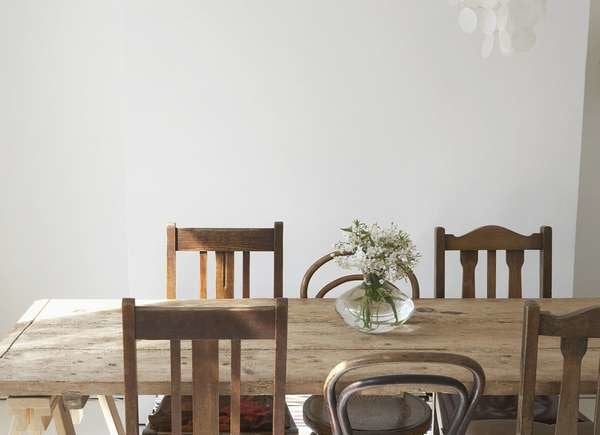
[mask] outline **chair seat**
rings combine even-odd
[[[503,420],[497,419],[495,420],[479,420],[471,422],[466,432],[466,435],[499,435],[516,434],[516,420]],[[547,424],[539,422],[534,422],[533,427],[533,435],[555,435],[555,426],[552,424]],[[577,423],[577,435],[593,435],[594,431],[594,425],[590,420]]]
[[[240,407],[240,432],[245,433],[272,433],[272,409],[273,401],[272,396],[241,396]],[[163,396],[160,403],[148,417],[149,425],[143,430],[143,435],[167,435],[171,433],[171,396]],[[230,396],[221,395],[219,399],[219,433],[228,433],[230,421]],[[192,433],[192,396],[182,396],[182,430],[183,434]],[[286,406],[286,434],[298,434],[297,428],[289,411]]]
[[[515,422],[517,417],[518,397],[510,395],[511,396],[483,396],[476,407],[472,417],[472,422],[481,421],[489,422],[497,420],[502,421],[511,421]],[[534,421],[546,427],[551,427],[556,421],[558,410],[558,396],[536,396],[534,408]],[[451,418],[454,414],[458,401],[458,396],[451,394],[438,393],[437,398],[438,408],[441,419],[442,427],[447,427]],[[590,422],[581,412],[579,415],[579,422]]]
[[[432,411],[428,404],[423,400],[413,395],[407,394],[401,396],[373,396],[362,395],[354,396],[350,401],[348,407],[349,419],[355,434],[365,434],[385,432],[389,434],[422,435],[426,433],[430,427]],[[304,422],[319,435],[331,435],[331,428],[328,408],[322,396],[311,396],[304,404]]]

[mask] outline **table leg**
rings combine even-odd
[[[125,435],[125,431],[116,406],[113,396],[98,395],[98,400],[107,425],[110,435]]]
[[[54,398],[52,409],[52,416],[54,419],[56,430],[58,435],[75,435],[75,431],[72,419],[71,414],[65,405],[63,400],[61,396]]]
[[[7,400],[8,413],[11,418],[9,430],[9,435],[21,435],[25,434],[36,435],[41,435],[48,427],[52,417],[52,403],[50,397],[9,397]]]

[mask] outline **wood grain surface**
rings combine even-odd
[[[438,351],[458,353],[471,357],[483,366],[487,377],[486,394],[518,394],[524,300],[492,299],[423,299],[415,301],[417,310],[408,323],[392,332],[380,335],[363,334],[347,327],[335,310],[333,299],[290,299],[286,394],[319,394],[329,371],[340,361],[375,352],[396,351]],[[0,395],[55,395],[71,392],[106,395],[123,393],[121,300],[52,300],[37,303],[0,345],[5,351],[0,360]],[[139,385],[140,394],[166,394],[170,393],[169,342],[140,341],[138,345]],[[273,343],[261,340],[242,343],[242,394],[263,394],[272,392]],[[559,337],[540,337],[536,388],[539,394],[558,394],[562,372],[562,359]],[[582,366],[580,393],[595,393],[600,347],[600,339],[591,339]],[[263,305],[274,301],[261,299],[240,300],[137,301],[142,304],[201,306],[242,306]],[[594,305],[600,305],[600,299],[555,299],[539,301],[542,309],[561,314]],[[183,341],[181,350],[182,366],[182,393],[191,393],[191,344]],[[219,379],[230,380],[229,356],[222,358]],[[424,369],[417,364],[402,366],[402,370],[419,373]],[[450,375],[469,382],[468,373],[446,371]],[[229,342],[220,342],[221,352],[229,353]],[[229,383],[225,380],[220,386],[221,391],[228,391]]]

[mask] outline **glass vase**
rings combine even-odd
[[[375,289],[367,286],[364,282],[352,288],[336,299],[336,310],[348,325],[363,332],[376,334],[390,331],[406,322],[410,317],[414,309],[414,305],[412,299],[394,285],[386,281],[383,285]],[[368,292],[371,296],[375,290],[379,296],[377,301],[365,296]]]

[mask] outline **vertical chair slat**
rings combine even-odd
[[[166,291],[168,299],[175,299],[176,297],[176,228],[175,224],[167,224],[167,280]]]
[[[274,298],[283,297],[283,222],[274,222],[274,244],[273,248],[274,254]]]
[[[225,299],[234,298],[234,252],[216,252],[216,297],[219,299]]]
[[[241,391],[241,340],[231,340],[231,383],[230,406],[230,435],[240,435],[240,413]]]
[[[199,254],[199,295],[202,300],[207,298],[207,251],[200,251]]]
[[[587,350],[588,339],[585,337],[561,337],[561,351],[564,357],[563,368],[563,374],[559,399],[559,405],[555,435],[573,434],[577,434],[577,422],[579,402],[579,389],[582,359]]]
[[[214,435],[219,433],[219,393],[218,389],[219,373],[218,340],[192,340],[192,372],[193,392],[192,396],[193,408],[193,435]]]
[[[552,298],[552,228],[548,226],[542,226],[540,230],[542,241],[542,249],[540,252],[540,296],[543,298]]]
[[[509,281],[508,286],[509,298],[522,298],[522,267],[524,263],[524,250],[506,250],[506,260],[509,270]]]
[[[460,259],[463,269],[463,281],[462,298],[475,298],[475,269],[478,259],[478,251],[460,251]]]
[[[182,435],[182,422],[181,391],[181,342],[178,340],[170,340],[170,356],[171,378],[171,429],[172,435]]]
[[[138,423],[137,365],[137,360],[135,326],[135,303],[133,299],[124,299],[122,303],[123,344],[124,366],[125,400],[126,430],[126,435],[138,435],[139,428]]]
[[[435,227],[435,239],[434,243],[435,253],[435,267],[434,271],[435,291],[435,298],[441,298],[445,297],[445,229],[442,227]]]
[[[275,367],[273,401],[273,434],[284,434],[285,429],[286,407],[285,396],[286,374],[287,350],[288,305],[287,299],[276,299],[276,337]]]
[[[540,322],[540,309],[538,305],[534,303],[526,303],[524,314],[522,342],[522,348],[520,372],[521,381],[519,389],[518,415],[517,418],[517,434],[524,435],[533,435],[533,421],[535,397],[536,374],[537,370],[538,342],[538,333]]]
[[[243,255],[243,298],[250,298],[250,252],[244,250]]]
[[[487,298],[496,298],[496,250],[488,250],[487,253]]]
[[[595,400],[595,407],[594,428],[594,435],[600,435],[600,361],[599,363],[598,375],[597,382],[597,386]]]

